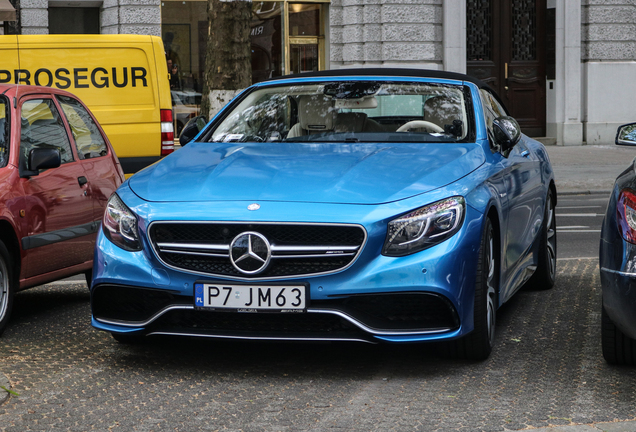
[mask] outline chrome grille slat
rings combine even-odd
[[[366,232],[361,225],[335,224],[257,223],[227,222],[153,222],[148,229],[150,239],[157,256],[168,267],[206,275],[229,277],[237,279],[274,279],[332,273],[349,267],[356,259],[366,241]],[[272,262],[263,272],[253,275],[243,274],[233,267],[230,260],[230,245],[235,237],[245,231],[261,232],[270,241]]]

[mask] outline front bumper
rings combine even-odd
[[[467,205],[465,221],[460,231],[446,241],[418,253],[403,257],[387,257],[380,254],[386,235],[386,219],[365,223],[365,216],[349,218],[360,221],[369,236],[363,250],[352,265],[336,273],[276,281],[309,285],[309,303],[306,313],[256,313],[216,312],[194,309],[194,283],[203,280],[213,282],[233,280],[205,276],[167,267],[161,263],[148,243],[144,225],[140,224],[141,236],[145,244],[141,252],[127,252],[112,244],[101,232],[98,237],[94,263],[94,278],[91,290],[91,301],[94,327],[114,333],[165,334],[227,338],[281,340],[341,340],[405,342],[431,341],[457,338],[473,330],[474,286],[483,215]],[[252,281],[256,286],[267,281]]]

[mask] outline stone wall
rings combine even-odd
[[[161,17],[160,0],[104,0],[101,9],[101,33],[106,34],[124,34],[161,35]],[[49,34],[48,0],[21,0],[20,19],[21,17],[22,34]],[[96,1],[68,0],[64,3],[71,4],[76,2],[81,5],[87,3],[92,4]]]
[[[161,36],[161,17],[160,0],[104,0],[101,13],[102,34],[136,34]]]
[[[48,0],[20,0],[20,17],[22,29],[22,34],[48,34]]]
[[[441,0],[332,0],[330,8],[330,67],[334,69],[343,67],[366,66],[425,67],[441,69],[443,58],[442,28],[443,12]]]
[[[583,109],[584,139],[589,144],[613,144],[617,127],[622,124],[636,121],[636,105],[626,96],[636,94],[636,16],[636,0],[617,1],[613,0],[583,0],[581,33],[582,45],[582,79]]]

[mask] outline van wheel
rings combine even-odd
[[[636,365],[636,340],[632,339],[627,336],[619,329],[615,325],[611,320],[604,307],[602,306],[601,322],[602,348],[603,356],[608,364],[625,365]]]
[[[13,262],[7,248],[1,240],[0,242],[0,335],[2,334],[6,327],[10,317],[15,289],[15,284],[12,271],[13,267]]]
[[[497,302],[498,280],[498,259],[493,225],[490,219],[486,219],[478,259],[475,287],[474,308],[474,330],[464,337],[453,342],[450,348],[451,357],[473,360],[484,360],[488,358],[494,345]]]

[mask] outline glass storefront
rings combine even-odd
[[[259,1],[252,4],[251,40],[252,58],[252,79],[254,83],[270,78],[296,73],[321,70],[325,69],[325,28],[327,21],[327,3],[319,0],[308,3],[291,3],[287,1]],[[177,136],[188,120],[198,115],[201,97],[203,71],[207,45],[207,0],[163,0],[161,4],[162,35],[170,78],[175,128]]]

